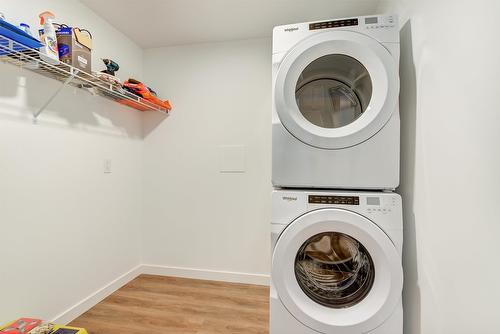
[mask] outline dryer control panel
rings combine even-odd
[[[365,17],[364,20],[364,24],[366,29],[378,29],[395,28],[397,19],[393,16],[389,16],[381,16]]]
[[[309,195],[308,198],[308,202],[311,204],[332,204],[353,205],[359,205],[360,201],[359,196],[338,196],[318,195]]]

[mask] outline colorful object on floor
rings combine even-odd
[[[169,100],[164,101],[159,99],[152,90],[145,85],[141,82],[134,79],[130,78],[122,85],[125,89],[138,96],[153,104],[160,106],[170,111],[173,108]]]
[[[45,323],[38,326],[30,331],[29,334],[48,334],[52,333],[53,330],[55,325],[51,323]]]
[[[88,334],[88,332],[83,328],[74,327],[66,326],[61,326],[57,325],[53,328],[55,329],[49,334]]]
[[[59,325],[48,323],[42,323],[42,320],[38,319],[26,318],[22,318],[10,323],[3,327],[0,326],[0,334],[88,334],[88,332],[83,328],[74,327]]]
[[[34,328],[41,324],[42,320],[38,319],[28,318],[21,318],[3,327],[0,327],[0,334],[25,334],[29,332]]]

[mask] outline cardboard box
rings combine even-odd
[[[58,45],[59,57],[60,61],[68,64],[84,72],[91,73],[91,61],[92,39],[90,33],[86,30],[81,30],[78,28],[73,28],[62,25],[56,31]]]

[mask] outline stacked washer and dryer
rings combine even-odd
[[[370,16],[295,24],[276,27],[273,32],[273,54],[272,179],[274,187],[272,221],[272,254],[270,334],[362,334],[403,334],[402,294],[403,279],[402,260],[403,229],[401,197],[393,192],[399,183],[400,126],[398,100],[399,90],[399,34],[397,16]]]

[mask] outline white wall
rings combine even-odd
[[[2,240],[0,255],[0,323],[20,314],[50,319],[141,262],[161,266],[247,273],[249,277],[269,272],[270,166],[270,39],[264,39],[155,49],[146,51],[144,75],[150,85],[173,98],[175,110],[166,123],[160,114],[147,114],[141,129],[141,114],[78,91],[67,88],[42,116],[39,126],[32,125],[30,115],[58,85],[52,81],[0,63],[0,223]],[[500,3],[492,0],[461,1],[403,0],[385,3],[380,11],[393,11],[402,15],[401,94],[402,140],[402,174],[400,191],[405,202],[405,333],[495,333],[500,326],[497,314],[500,297],[496,256],[499,252],[500,219],[496,209],[500,180],[499,171],[500,116],[495,98],[500,90],[500,46],[495,41]],[[142,76],[142,50],[77,2],[31,0],[22,2],[0,1],[1,9],[9,18],[50,9],[66,21],[93,30],[96,65],[99,57],[109,57],[121,63],[120,77]],[[218,147],[222,145],[242,145],[246,146],[245,173],[219,173]],[[113,174],[104,175],[101,168],[106,157],[113,160]],[[140,234],[145,242],[141,260]],[[144,148],[140,141],[144,130]]]
[[[403,195],[405,206],[405,247],[404,262],[406,278],[404,297],[405,301],[405,334],[464,333],[498,333],[500,326],[498,314],[500,295],[498,256],[500,252],[500,215],[498,211],[500,176],[500,116],[497,97],[500,91],[500,46],[498,42],[498,15],[500,11],[500,2],[486,0],[466,1],[400,0],[385,10],[398,12],[402,16],[401,47],[402,174],[400,191]]]
[[[271,39],[258,39],[233,42],[192,45],[145,50],[145,76],[152,87],[175,96],[174,111],[167,121],[156,127],[156,115],[148,115],[145,122],[145,142],[144,254],[144,263],[164,266],[245,273],[252,282],[253,275],[268,274],[270,267],[270,247],[269,236],[271,186],[270,181],[270,143]],[[244,173],[220,173],[219,145],[243,145],[246,149],[246,165]]]
[[[142,117],[140,113],[79,90],[66,88],[41,116],[39,125],[33,125],[31,115],[60,84],[54,81],[5,64],[0,64],[0,225],[1,231],[0,254],[0,323],[23,315],[51,319],[134,267],[141,263],[140,234],[142,174]],[[0,10],[13,22],[26,21],[35,25],[37,14],[46,9],[54,11],[59,21],[90,29],[94,35],[94,68],[101,69],[98,57],[109,57],[119,62],[122,68],[119,72],[123,78],[142,75],[142,50],[77,1],[0,1]],[[112,159],[113,174],[103,174],[103,159]]]

